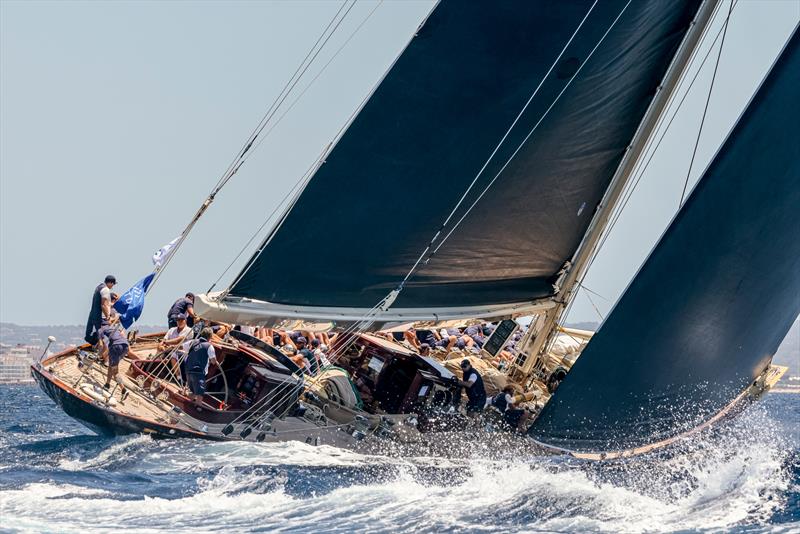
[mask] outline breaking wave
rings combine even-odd
[[[314,447],[303,444],[212,443],[188,440],[160,441],[141,436],[112,439],[90,436],[43,400],[38,403],[36,417],[53,422],[32,424],[39,432],[12,430],[20,422],[3,419],[0,458],[0,528],[14,532],[98,532],[133,528],[143,532],[162,532],[186,529],[252,531],[436,531],[574,532],[755,531],[798,531],[800,524],[800,448],[797,423],[800,412],[800,396],[774,394],[733,421],[664,452],[615,462],[583,462],[563,457],[505,456],[501,450],[493,459],[452,453],[448,458],[368,456],[330,447]]]

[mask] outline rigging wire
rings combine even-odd
[[[595,0],[581,21],[526,102],[478,172],[453,208],[404,278],[398,287],[402,288],[412,275],[433,246],[441,233],[458,210],[482,174],[494,157],[547,79],[594,9],[597,4],[597,0]],[[452,229],[439,244],[434,252],[425,260],[425,265],[452,233]],[[518,148],[511,157],[512,158],[517,154]],[[458,226],[459,222],[453,229]],[[471,210],[472,206],[467,211]]]
[[[351,113],[333,137],[328,149],[326,156],[331,152],[355,118],[364,107],[370,98],[375,92],[391,68],[382,77],[376,81],[358,105]],[[219,297],[220,300],[226,297],[232,288],[242,279],[264,251],[271,241],[280,226],[274,228],[251,258],[249,262],[223,293]],[[418,27],[417,32],[422,27],[435,9],[438,4],[438,0],[433,6],[425,18]],[[282,217],[286,217],[294,204],[288,205]],[[416,35],[416,32],[404,46],[403,50],[406,49]]]
[[[285,195],[250,238],[243,246],[239,252],[209,288],[206,292],[211,292],[221,280],[239,259],[256,238],[273,218],[280,208],[284,206],[290,198],[297,194],[298,188],[302,190],[310,177],[321,164],[327,150],[327,146],[289,191]]]
[[[632,182],[630,187],[626,188],[623,200],[615,210],[610,223],[594,252],[584,272],[587,273],[609,236],[618,221],[658,150],[666,135],[667,134],[701,72],[723,30],[722,27],[716,35],[687,88],[674,110],[669,120],[666,125],[662,130],[660,136],[652,149],[648,148],[645,153],[649,152],[648,158],[642,167],[636,171],[636,177]],[[734,9],[739,0],[735,0],[731,9]],[[679,86],[678,91],[686,78],[684,77]],[[671,107],[675,100],[670,103]],[[690,69],[687,69],[687,76]]]
[[[271,105],[234,159],[223,174],[211,192],[198,209],[189,223],[184,229],[175,245],[163,262],[155,271],[155,276],[146,292],[147,294],[152,290],[163,271],[170,262],[191,231],[221,190],[249,157],[248,153],[257,138],[286,99],[346,17],[355,4],[357,0],[345,0],[339,8],[298,67]],[[343,15],[342,10],[348,5]]]
[[[339,359],[355,342],[358,337],[354,334],[374,324],[374,318],[382,311],[387,311],[407,282],[430,250],[444,227],[452,218],[480,176],[493,158],[547,78],[574,38],[587,19],[597,2],[595,2],[591,7],[555,61],[491,154],[463,195],[407,274],[395,290],[391,291],[384,299],[362,316],[360,320],[349,327],[341,335],[350,335],[351,339],[342,346],[338,353],[329,355],[333,362]],[[444,238],[439,243],[436,249],[428,256],[423,265],[427,263],[464,219],[493,184],[525,144],[599,47],[625,12],[632,0],[629,0],[591,51],[578,69],[573,75],[513,153],[506,161],[500,170]],[[313,377],[312,381],[320,379]]]
[[[580,283],[580,287],[587,290],[586,296],[592,306],[600,319],[602,323],[605,319],[605,318],[591,297],[591,293],[595,293],[590,290],[581,284]]]
[[[215,186],[215,188],[219,187],[230,171],[236,163],[248,150],[259,129],[265,123],[282,96],[287,90],[292,82],[306,63],[341,12],[347,3],[347,0],[345,0],[340,7],[313,45],[276,97],[253,130],[240,150],[231,162]]]
[[[277,112],[280,107],[288,97],[310,67],[352,9],[356,5],[356,0],[352,0],[352,2],[344,13],[339,19],[316,50],[286,91],[279,98],[278,102],[270,112],[251,139],[247,145],[240,159],[229,175],[219,186],[219,188],[225,185],[230,178],[234,175],[249,156],[245,155],[253,145],[255,141]]]
[[[325,71],[327,68],[360,30],[383,3],[384,0],[380,0],[339,47],[315,76],[297,96],[278,118],[274,121],[270,127],[259,140],[254,149],[258,147],[280,123],[285,116],[290,112],[310,88]]]
[[[493,185],[543,121],[583,68],[588,62],[622,16],[632,0],[629,0],[600,39],[581,64],[550,105],[545,111],[530,131],[497,173],[473,202],[466,211],[437,246],[431,255],[435,254],[469,214],[475,206]]]
[[[590,293],[606,301],[606,302],[610,302],[610,299],[609,299],[598,293],[592,290],[586,286],[581,283],[580,287]]]
[[[355,324],[349,329],[351,333],[372,325],[375,320],[370,318],[377,316],[380,311],[385,311],[389,308],[432,247],[444,227],[452,218],[483,171],[495,155],[528,106],[585,22],[596,4],[596,1],[591,7],[544,77],[491,154],[488,159],[446,219],[397,288],[388,294],[380,303],[364,314],[357,328]],[[445,237],[440,242],[437,247],[428,257],[423,264],[424,266],[444,243],[472,209],[493,184],[548,114],[578,74],[593,55],[622,16],[632,0],[629,0],[591,51],[580,67],[573,75],[521,143],[504,164],[501,169]],[[342,348],[340,355],[350,348],[357,338],[353,335],[353,340]]]
[[[623,200],[615,209],[611,221],[598,244],[595,248],[577,285],[586,289],[582,283],[611,233],[653,159],[670,128],[697,80],[717,41],[723,32],[724,28],[720,28],[717,32],[699,66],[682,97],[675,107],[669,120],[654,145],[655,136],[651,137],[644,154],[649,154],[646,161],[635,170],[636,177],[623,193]],[[693,55],[685,72],[678,84],[674,97],[670,101],[663,115],[667,115],[677,99],[677,95],[688,78],[688,74],[699,56]],[[727,25],[731,15],[739,0],[733,0],[724,24]],[[562,316],[568,316],[575,302],[574,297],[569,303]],[[705,32],[696,50],[700,49],[710,32]],[[663,125],[663,121],[659,121],[658,129]],[[716,18],[717,12],[715,11],[713,18]]]
[[[685,195],[699,144],[708,109],[721,57],[731,13],[733,9],[733,0],[731,0],[729,11],[724,23],[722,37],[715,65],[706,100],[704,109],[689,166],[679,202],[679,207],[683,205]]]
[[[298,188],[307,184],[313,174],[322,163],[327,152],[331,146],[330,143],[311,166],[286,194],[267,217],[262,224],[245,244],[236,256],[220,275],[207,291],[207,293],[213,290],[216,286],[263,230],[281,208],[285,211],[286,204]],[[352,32],[314,77],[294,99],[291,103],[260,138],[253,148],[254,152],[258,148],[283,119],[294,107],[334,60],[384,2],[380,0]]]

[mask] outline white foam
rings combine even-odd
[[[145,471],[197,473],[197,486],[184,497],[173,499],[118,500],[108,492],[71,485],[35,484],[0,493],[0,513],[5,527],[17,531],[101,532],[132,528],[142,532],[168,532],[190,528],[202,531],[260,529],[317,531],[323,528],[349,531],[450,530],[556,531],[655,532],[678,530],[725,530],[742,525],[763,525],[781,504],[781,497],[789,488],[789,475],[782,470],[788,448],[762,419],[736,425],[727,435],[685,443],[680,454],[663,458],[640,459],[622,469],[621,478],[609,476],[618,466],[575,465],[548,459],[520,459],[504,462],[475,459],[458,462],[429,458],[378,458],[327,447],[314,447],[300,443],[260,444],[153,441],[144,437],[121,439],[91,459],[62,461],[64,469],[99,469],[124,455],[135,455]],[[250,466],[310,466],[332,470],[365,466],[387,470],[386,481],[350,484],[344,477],[338,489],[300,498],[287,493],[288,474],[266,475]],[[423,483],[420,473],[432,466],[464,474],[452,482]],[[269,483],[267,492],[254,490],[262,482]]]

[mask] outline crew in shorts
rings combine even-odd
[[[101,353],[108,365],[107,378],[104,388],[108,389],[112,381],[118,372],[118,367],[121,360],[129,353],[129,345],[124,330],[120,325],[106,325],[102,326],[99,332],[99,338],[101,345]]]

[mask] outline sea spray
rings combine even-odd
[[[500,438],[481,448],[451,443],[444,458],[431,451],[415,456],[372,455],[299,443],[219,443],[190,440],[154,440],[143,435],[112,438],[92,436],[41,399],[33,403],[22,389],[0,391],[7,409],[0,422],[4,447],[0,454],[0,510],[4,530],[21,531],[103,532],[127,528],[145,532],[170,532],[184,529],[254,531],[361,531],[388,532],[495,531],[514,532],[559,531],[641,532],[797,529],[799,525],[800,446],[797,440],[798,395],[772,394],[733,420],[653,454],[610,462],[587,462],[559,456],[540,456],[511,447],[514,443]],[[29,423],[22,432],[19,419],[24,406]]]

